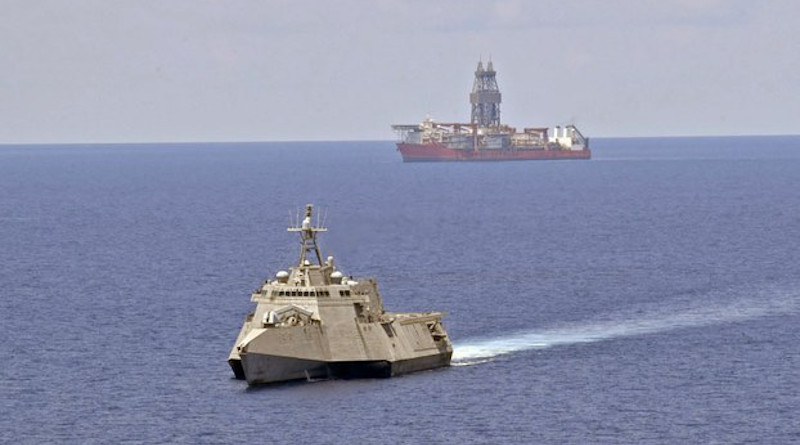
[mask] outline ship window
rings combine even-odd
[[[309,292],[308,291],[304,291],[302,294],[302,296],[307,297],[309,296]]]
[[[298,291],[295,290],[291,291],[291,296],[297,296],[297,292]]]
[[[315,297],[316,296],[316,292],[312,291],[311,290],[310,295],[311,297]]]

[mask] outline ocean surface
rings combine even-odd
[[[0,146],[0,443],[556,443],[560,444],[735,443],[800,443],[800,137],[595,139],[592,161],[403,164],[392,142]],[[453,367],[389,379],[315,381],[254,388],[234,379],[225,358],[250,307],[249,293],[265,279],[296,260],[298,239],[286,232],[290,212],[311,202],[327,214],[323,248],[347,274],[376,277],[389,310],[443,310],[455,350]]]

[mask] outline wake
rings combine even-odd
[[[800,295],[796,292],[782,292],[773,290],[757,292],[752,296],[721,304],[694,305],[685,303],[670,303],[673,307],[665,308],[650,308],[632,316],[620,313],[612,314],[605,319],[589,321],[585,323],[542,329],[526,330],[490,338],[467,339],[454,345],[453,366],[465,366],[486,362],[497,356],[530,350],[543,349],[556,346],[596,342],[618,338],[665,332],[680,329],[734,323],[761,317],[787,314],[797,312],[800,305]],[[693,300],[711,300],[718,295],[703,295]]]

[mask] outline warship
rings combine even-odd
[[[317,241],[317,235],[328,230],[318,221],[312,225],[312,205],[308,204],[303,221],[291,225],[287,231],[300,234],[300,260],[287,271],[278,271],[273,279],[267,279],[250,297],[256,308],[247,315],[228,358],[229,363],[236,378],[246,380],[248,384],[266,384],[300,379],[386,377],[417,371],[449,366],[452,354],[452,344],[442,323],[443,312],[386,312],[374,278],[355,279],[338,270],[331,255],[323,261]]]

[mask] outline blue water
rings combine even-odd
[[[800,163],[800,137],[597,139],[592,161],[403,164],[390,142],[0,147],[0,442],[349,443],[800,443]],[[444,310],[457,357],[454,367],[384,380],[321,381],[252,389],[233,378],[225,360],[250,303],[249,294],[262,280],[295,260],[297,240],[285,232],[289,210],[314,202],[328,214],[323,247],[349,275],[376,275],[389,310]]]

